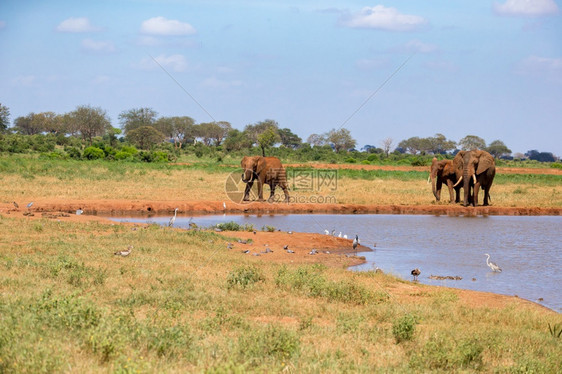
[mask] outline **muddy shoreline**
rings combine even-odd
[[[524,207],[509,207],[489,206],[467,207],[451,204],[413,205],[371,205],[349,204],[297,204],[254,202],[239,204],[229,201],[196,201],[174,200],[161,201],[157,200],[60,200],[51,199],[47,200],[36,200],[30,211],[35,212],[62,212],[73,213],[78,209],[82,209],[86,215],[127,215],[168,214],[178,207],[180,214],[307,214],[315,213],[324,214],[413,214],[463,216],[497,215],[518,216],[557,216],[562,215],[562,208]],[[1,203],[0,208],[0,213],[24,212],[28,209],[21,207],[17,209],[10,203]]]

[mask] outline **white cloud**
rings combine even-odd
[[[191,35],[196,33],[195,28],[188,23],[177,21],[179,20],[169,20],[160,16],[151,18],[142,22],[141,27],[141,32],[144,34],[166,36],[172,36]]]
[[[539,75],[551,77],[562,80],[562,58],[549,58],[534,56],[530,56],[519,63],[516,69],[516,73],[525,74]]]
[[[154,60],[150,57],[142,59],[138,67],[144,70],[153,70],[159,67],[159,65],[165,68],[165,69],[169,69],[175,72],[183,72],[187,70],[189,66],[186,59],[183,55],[176,54],[171,56],[162,55],[155,57],[154,56]]]
[[[79,17],[75,18],[71,17],[61,22],[56,28],[56,31],[63,32],[75,33],[92,32],[99,31],[99,28],[95,27],[91,24],[89,19],[85,17]]]
[[[498,14],[513,16],[539,16],[552,14],[556,14],[558,11],[558,7],[554,1],[555,0],[508,0],[502,4],[495,3],[494,8]]]
[[[372,7],[365,7],[359,12],[344,16],[340,19],[340,23],[344,26],[355,28],[369,28],[392,31],[410,31],[421,28],[427,24],[427,20],[425,18],[415,15],[401,14],[397,9],[380,5]]]
[[[97,41],[90,39],[84,39],[81,44],[83,49],[89,51],[99,53],[111,53],[116,51],[115,47],[112,42],[106,41]]]

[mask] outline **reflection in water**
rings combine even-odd
[[[552,216],[513,217],[509,216],[463,217],[408,215],[292,215],[201,216],[192,218],[197,225],[207,227],[217,223],[234,221],[240,224],[252,224],[258,230],[267,225],[286,231],[314,232],[323,234],[327,230],[353,238],[358,234],[362,244],[372,248],[374,252],[363,252],[368,262],[353,268],[358,271],[379,268],[408,280],[412,280],[411,271],[416,268],[421,269],[420,283],[515,295],[534,301],[543,298],[542,304],[561,313],[562,309],[561,287],[562,277],[559,271],[562,267],[561,242],[562,217]],[[119,218],[120,221],[152,222],[165,225],[170,217],[148,218]],[[494,272],[487,266],[485,253],[489,253],[491,257],[502,269],[501,273]],[[178,216],[174,227],[187,227],[189,218]],[[443,276],[461,276],[462,280],[430,279],[430,275]]]

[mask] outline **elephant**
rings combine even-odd
[[[494,157],[488,152],[481,150],[473,150],[469,151],[459,151],[452,163],[457,167],[456,172],[459,173],[462,166],[462,173],[456,184],[463,182],[464,194],[463,206],[467,206],[470,204],[474,206],[478,206],[478,196],[480,187],[484,190],[484,195],[483,206],[489,205],[490,197],[489,193],[495,176],[496,170]],[[470,190],[471,186],[474,189],[472,195]]]
[[[244,156],[241,162],[241,166],[243,170],[242,181],[246,184],[243,201],[249,201],[249,193],[253,185],[254,181],[257,181],[258,191],[258,201],[264,201],[263,196],[263,185],[266,184],[270,185],[271,194],[267,202],[272,202],[273,200],[276,186],[282,187],[285,197],[285,202],[289,202],[289,195],[287,185],[286,171],[278,157]]]
[[[456,184],[461,174],[457,175],[452,160],[444,160],[438,161],[437,158],[433,158],[430,170],[430,177],[432,184],[432,190],[437,202],[440,201],[441,190],[444,182],[447,185],[450,196],[449,202],[453,203],[453,198],[456,203],[460,202],[460,190],[462,186]],[[457,192],[455,195],[453,191]]]

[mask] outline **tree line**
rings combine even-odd
[[[322,134],[312,134],[304,141],[289,128],[281,128],[275,120],[269,119],[246,125],[243,130],[234,129],[229,122],[223,121],[196,123],[194,119],[188,116],[159,116],[157,112],[151,108],[134,108],[121,112],[118,117],[119,127],[113,127],[106,111],[99,107],[83,105],[68,113],[58,114],[52,112],[30,113],[16,118],[10,128],[10,109],[0,103],[0,133],[13,133],[23,135],[52,134],[58,137],[71,137],[80,138],[87,146],[91,146],[97,137],[105,137],[113,147],[119,142],[125,142],[142,150],[149,150],[161,144],[172,144],[175,151],[199,143],[205,146],[219,148],[227,152],[256,148],[265,156],[271,148],[283,147],[293,150],[309,147],[331,150],[336,153],[356,151],[357,142],[346,128],[334,129]],[[468,135],[456,142],[447,138],[442,134],[436,134],[432,137],[411,137],[395,144],[393,139],[387,138],[381,141],[379,146],[365,145],[361,151],[371,154],[378,154],[388,157],[391,153],[396,154],[452,156],[460,150],[482,149],[488,151],[497,158],[512,158],[510,149],[500,140],[494,140],[488,146],[483,138],[473,135]],[[525,155],[515,154],[517,158],[527,158],[542,161],[557,161],[553,153],[530,150]]]

